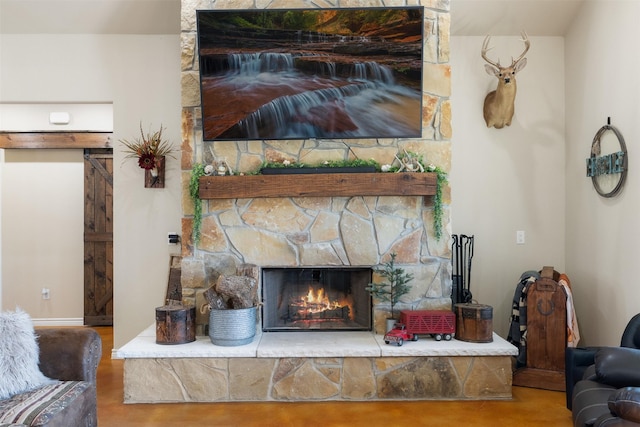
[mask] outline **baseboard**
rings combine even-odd
[[[83,326],[84,322],[83,318],[32,318],[33,326],[45,326],[49,327],[54,326]]]
[[[555,371],[525,367],[515,370],[512,381],[512,385],[519,386],[565,392],[565,371]]]
[[[120,356],[118,353],[118,349],[113,348],[111,354],[111,359],[124,359],[124,357]]]

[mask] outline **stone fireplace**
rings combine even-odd
[[[371,330],[371,298],[366,288],[371,280],[371,270],[362,268],[328,268],[310,267],[308,268],[271,268],[262,270],[262,293],[263,297],[262,316],[262,329],[267,332],[282,331],[314,331]]]
[[[451,309],[451,273],[445,236],[439,242],[430,235],[430,207],[423,202],[422,197],[406,197],[296,198],[275,199],[209,200],[207,216],[203,219],[202,240],[197,250],[187,246],[188,255],[182,260],[182,279],[183,295],[188,302],[200,307],[204,304],[203,293],[220,275],[233,275],[240,264],[254,264],[261,268],[297,268],[321,266],[334,267],[362,267],[378,269],[388,260],[391,253],[397,253],[396,263],[414,276],[411,291],[401,298],[396,309]],[[374,302],[373,319],[376,332],[381,333],[390,310],[389,304]],[[202,334],[208,318],[206,313],[199,314],[197,334]],[[373,280],[377,282],[383,280],[374,273]],[[186,236],[190,231],[187,225],[183,231]],[[184,223],[191,223],[187,217]]]
[[[254,264],[261,268],[282,267],[300,268],[317,266],[381,268],[393,252],[397,254],[396,263],[415,277],[411,292],[400,301],[398,309],[447,309],[451,307],[451,278],[449,236],[449,187],[444,189],[443,235],[439,240],[434,237],[431,196],[404,196],[302,197],[211,199],[203,201],[202,239],[195,248],[191,239],[193,207],[187,191],[191,167],[196,163],[210,164],[216,159],[224,158],[235,171],[249,172],[257,170],[264,161],[302,161],[309,164],[349,158],[374,159],[383,164],[391,163],[398,151],[406,150],[421,154],[425,160],[446,170],[450,169],[450,143],[451,131],[449,49],[449,0],[437,0],[425,2],[423,73],[422,137],[407,139],[295,140],[203,141],[195,17],[197,9],[248,9],[257,7],[253,0],[218,2],[182,0],[182,124],[183,213],[182,228],[183,242],[182,285],[185,302],[201,306],[203,302],[202,293],[218,274],[228,274],[241,264]],[[374,300],[373,327],[376,332],[382,332],[390,307]],[[287,7],[318,7],[317,3],[301,0],[286,3]],[[207,319],[206,314],[199,314],[197,332],[204,335]],[[372,7],[393,6],[397,3],[379,2],[370,3]],[[342,7],[356,6],[348,1]]]
[[[409,139],[291,140],[203,142],[196,33],[196,9],[231,9],[327,7],[362,6],[356,1],[320,2],[301,0],[266,2],[251,0],[182,0],[182,153],[181,164],[183,180],[182,259],[182,289],[185,302],[197,306],[197,342],[176,346],[158,346],[152,327],[118,351],[125,360],[125,402],[386,400],[409,399],[499,399],[511,397],[511,358],[518,351],[495,334],[493,343],[477,344],[455,340],[437,343],[429,338],[400,347],[383,344],[384,320],[389,315],[390,305],[374,300],[370,321],[374,330],[353,330],[261,332],[251,344],[235,347],[214,346],[204,334],[208,315],[200,309],[204,304],[203,292],[220,274],[231,275],[243,264],[256,264],[266,275],[275,270],[309,271],[306,282],[322,282],[315,268],[377,270],[396,253],[396,265],[414,276],[410,290],[396,305],[396,309],[451,309],[451,279],[449,213],[450,188],[444,188],[443,236],[438,240],[434,234],[431,196],[369,195],[303,197],[302,193],[272,198],[248,197],[203,200],[202,238],[196,248],[191,238],[193,208],[188,189],[191,167],[196,163],[208,164],[223,157],[235,171],[253,172],[265,161],[301,161],[310,164],[347,158],[374,159],[385,165],[402,149],[421,154],[426,161],[449,171],[451,127],[449,48],[449,0],[425,0],[422,109],[422,137]],[[372,7],[403,6],[405,0],[373,0],[366,4]],[[318,320],[298,310],[289,320]],[[264,275],[259,286],[265,292]],[[265,298],[273,298],[266,289]],[[372,281],[381,280],[373,273]],[[284,317],[276,311],[275,318]]]

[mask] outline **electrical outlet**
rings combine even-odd
[[[180,241],[180,236],[175,232],[169,232],[168,235],[168,244],[171,245],[177,245]]]
[[[42,299],[45,300],[49,300],[50,298],[50,289],[46,288],[42,288],[41,295],[42,293]]]
[[[516,231],[516,244],[521,244],[519,245],[525,244],[525,231],[521,230],[517,230],[519,231]]]

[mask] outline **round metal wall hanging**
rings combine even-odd
[[[590,157],[586,159],[586,167],[587,177],[591,177],[594,188],[600,196],[609,198],[614,196],[620,192],[624,184],[626,178],[628,166],[626,145],[623,136],[615,127],[610,124],[610,118],[606,125],[600,128],[593,139]]]

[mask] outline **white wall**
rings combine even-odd
[[[178,35],[135,36],[131,35],[19,35],[1,34],[0,39],[0,102],[113,102],[114,116],[114,141],[138,137],[140,121],[145,130],[157,129],[162,124],[167,130],[163,133],[178,149],[180,145],[180,40]],[[145,189],[143,172],[133,160],[125,160],[121,145],[116,142],[114,152],[114,334],[116,349],[155,321],[155,307],[163,305],[167,283],[170,248],[167,244],[167,232],[181,230],[181,188],[178,156],[167,161],[166,189]],[[6,264],[2,272],[2,308],[13,308],[17,302],[31,297],[31,290],[16,289],[6,279]],[[78,304],[82,304],[83,296],[81,292],[71,298],[60,317],[76,317]],[[4,191],[0,195],[4,213],[0,218],[3,228],[12,227],[7,216],[8,209]],[[33,318],[48,317],[48,313],[39,307],[33,307],[28,311]],[[10,257],[12,249],[2,234],[2,258]],[[4,180],[8,166],[6,157],[0,164],[0,176]],[[24,236],[25,241],[38,242],[37,235],[32,233]],[[38,167],[40,163],[36,159],[30,167]]]
[[[548,264],[565,273],[565,260],[564,117],[564,38],[532,37],[527,66],[517,75],[518,89],[514,119],[511,126],[501,129],[487,128],[483,119],[482,108],[485,95],[496,87],[497,79],[486,74],[480,52],[484,37],[452,37],[451,46],[453,135],[452,142],[452,167],[450,178],[452,193],[452,232],[458,234],[474,235],[475,247],[471,275],[471,291],[475,300],[494,307],[493,329],[500,335],[506,338],[514,290],[521,274],[528,270],[539,270]],[[522,51],[523,46],[518,37],[493,37],[490,57],[500,58],[503,65]],[[516,230],[525,230],[526,241],[525,245],[516,245]],[[571,279],[574,272],[566,271]]]
[[[567,202],[567,268],[572,272],[575,283],[574,294],[584,342],[590,345],[619,345],[621,333],[629,319],[640,311],[640,289],[636,267],[638,260],[640,233],[639,219],[640,199],[637,155],[640,144],[640,57],[638,53],[640,1],[586,1],[566,38],[567,155],[566,160]],[[619,196],[609,199],[601,198],[595,191],[585,172],[585,159],[589,156],[592,139],[599,128],[606,124],[607,117],[611,117],[612,123],[624,135],[629,155],[629,171],[625,187]]]
[[[17,306],[39,318],[48,320],[63,318],[67,321],[82,324],[83,310],[83,252],[84,164],[81,150],[6,150],[0,192],[4,209],[2,213],[2,243],[3,249],[2,266],[3,300],[9,309]],[[43,288],[50,289],[50,300],[43,300],[41,294]]]

